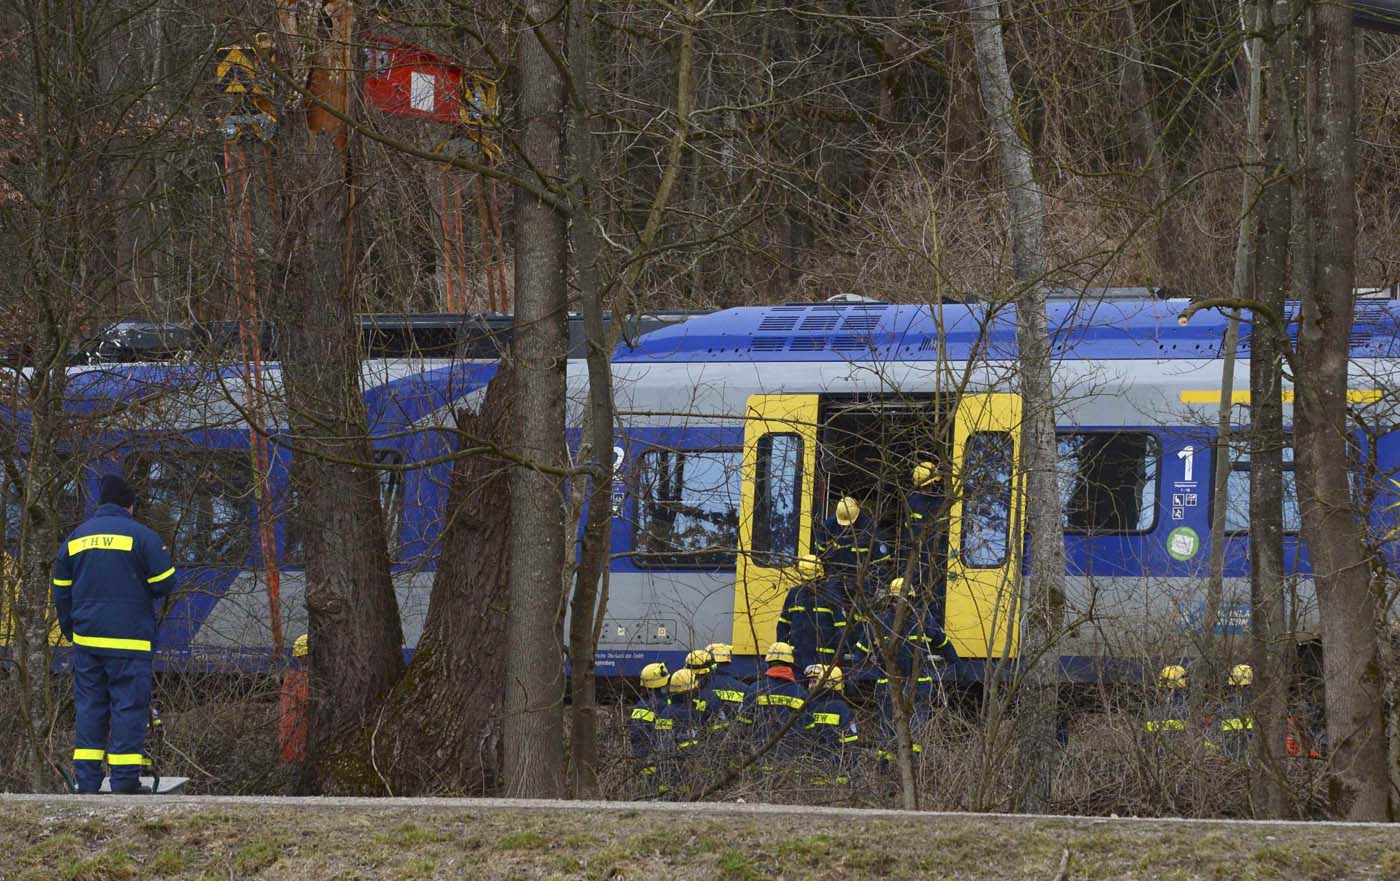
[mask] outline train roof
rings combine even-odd
[[[950,303],[936,312],[928,306],[869,303],[819,303],[815,304],[736,308],[693,317],[642,336],[634,347],[618,347],[616,362],[712,362],[937,361],[941,342],[950,360],[1009,360],[1016,357],[1016,308]],[[1201,310],[1183,327],[1178,319],[1190,300],[1152,298],[1055,300],[1047,306],[1056,357],[1063,360],[1196,360],[1220,358],[1226,316],[1217,310]],[[1365,298],[1359,301],[1351,341],[1352,358],[1400,357],[1400,301]],[[1241,326],[1241,356],[1248,357],[1250,324]],[[1296,333],[1297,304],[1288,304],[1290,338]]]

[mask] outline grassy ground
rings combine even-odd
[[[933,815],[914,818],[752,813],[725,816],[633,809],[578,811],[463,809],[151,805],[119,810],[112,802],[8,802],[0,810],[0,881],[125,881],[129,879],[295,879],[569,879],[681,881],[685,879],[820,881],[827,879],[1054,880],[1068,850],[1067,880],[1154,879],[1321,881],[1400,878],[1400,829],[1043,819]]]

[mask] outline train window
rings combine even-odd
[[[803,474],[803,439],[796,434],[767,434],[758,440],[754,495],[752,549],[755,565],[768,568],[783,568],[793,565],[798,555]]]
[[[1244,533],[1249,531],[1250,458],[1248,448],[1243,445],[1232,445],[1231,466],[1228,477],[1228,503],[1226,511],[1225,526],[1228,532]],[[1286,533],[1298,533],[1301,528],[1301,518],[1296,484],[1293,448],[1290,444],[1282,449],[1283,467],[1283,526]]]
[[[378,471],[381,509],[385,518],[387,545],[391,560],[396,560],[399,554],[404,512],[403,472],[396,469]],[[300,493],[292,486],[288,494],[287,512],[284,518],[284,540],[280,563],[298,566],[305,563],[305,539],[302,521],[296,512],[300,505]],[[398,450],[383,449],[373,452],[376,465],[401,466],[405,460]]]
[[[1160,445],[1156,436],[1146,432],[1088,432],[1058,434],[1058,482],[1063,526],[1066,533],[1097,535],[1149,532],[1155,525],[1158,463],[1160,459]]]
[[[25,486],[12,480],[8,469],[0,470],[0,493],[3,497],[4,513],[4,534],[0,538],[0,546],[12,548],[17,546],[21,536]],[[61,537],[66,536],[83,521],[84,497],[81,481],[74,477],[64,481],[60,497],[57,501],[59,506],[59,520],[56,533]],[[60,464],[64,474],[69,473],[70,465]]]
[[[1011,492],[1014,458],[1014,444],[1010,434],[999,432],[974,433],[967,441],[963,466],[964,498],[961,549],[961,558],[964,565],[971,568],[1000,568],[1006,562],[1011,516]]]
[[[138,496],[137,515],[166,541],[177,564],[245,565],[248,557],[253,493],[252,474],[247,453],[239,450],[185,449],[177,452],[135,453],[125,461],[126,474]]]
[[[636,513],[633,536],[634,560],[639,565],[717,567],[733,565],[738,538],[742,456],[741,450],[679,450],[651,449],[641,455],[637,468]]]

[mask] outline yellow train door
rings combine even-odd
[[[952,456],[953,489],[950,507],[948,572],[945,627],[960,657],[976,658],[1016,657],[1018,647],[1019,592],[1024,529],[1024,476],[1020,466],[1021,396],[1013,394],[964,394],[957,405]]]
[[[795,561],[810,552],[816,460],[818,396],[814,394],[753,395],[748,399],[745,423],[740,517],[733,620],[731,641],[736,654],[762,654],[775,637],[776,624],[787,590],[799,582]]]

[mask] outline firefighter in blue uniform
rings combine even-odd
[[[693,649],[687,653],[685,660],[685,668],[694,672],[696,686],[692,696],[697,710],[704,714],[708,714],[708,696],[706,686],[709,674],[714,665],[714,658],[707,649]]]
[[[912,708],[911,727],[917,729],[926,723],[932,710],[934,691],[934,663],[951,663],[958,659],[956,650],[940,625],[926,609],[920,609],[913,592],[902,577],[890,581],[887,604],[868,623],[857,649],[878,672],[876,691],[881,711],[881,734],[887,739],[894,737],[894,705],[891,690],[891,671],[885,657],[885,648],[893,648],[894,669],[903,680]],[[916,743],[915,753],[922,748]]]
[[[668,686],[669,696],[666,703],[657,711],[654,724],[660,794],[683,793],[689,790],[687,769],[696,755],[705,729],[706,713],[698,704],[699,677],[694,669],[688,667],[672,673]]]
[[[708,729],[712,732],[723,732],[728,730],[732,724],[737,723],[743,714],[743,708],[746,686],[731,673],[732,646],[724,643],[713,643],[704,647],[714,661],[702,691],[702,698],[706,707]]]
[[[815,663],[804,670],[809,692],[805,730],[809,751],[812,757],[814,775],[809,779],[816,785],[849,784],[859,739],[858,730],[854,714],[844,698],[844,684],[842,670],[838,667]]]
[[[912,478],[915,488],[907,500],[902,540],[903,551],[914,561],[913,576],[920,593],[928,600],[930,615],[941,622],[945,605],[947,564],[945,499],[937,466],[934,462],[922,461],[913,469]]]
[[[744,718],[752,724],[752,737],[756,745],[762,745],[785,729],[794,736],[775,746],[775,752],[780,755],[789,754],[800,730],[807,699],[806,689],[795,677],[793,669],[794,655],[792,645],[782,642],[773,642],[765,655],[766,673],[751,685],[746,694]]]
[[[818,557],[827,575],[839,580],[849,606],[859,606],[865,585],[882,583],[884,571],[890,563],[890,550],[888,545],[879,535],[875,523],[854,498],[847,496],[840,499],[833,515],[825,520],[820,531],[816,548]]]
[[[793,645],[796,669],[804,670],[813,664],[835,664],[847,626],[843,595],[838,582],[825,578],[821,564],[815,557],[808,555],[798,561],[798,569],[802,582],[789,590],[777,623],[777,640]]]
[[[1249,710],[1254,675],[1252,665],[1242,662],[1233,666],[1227,679],[1228,693],[1220,708],[1217,723],[1226,753],[1233,760],[1242,761],[1248,758],[1250,740],[1253,734],[1254,723]]]
[[[629,737],[632,754],[638,765],[638,774],[644,778],[651,778],[656,774],[655,753],[655,722],[658,711],[664,706],[666,698],[665,689],[671,676],[664,663],[657,662],[646,665],[641,671],[640,682],[643,690],[636,705],[631,710],[628,723]]]
[[[169,552],[156,533],[133,519],[134,492],[120,476],[108,475],[100,479],[99,506],[91,518],[79,526],[59,549],[52,573],[54,602],[61,633],[74,646],[72,656],[76,718],[74,773],[79,793],[96,793],[102,784],[104,758],[111,769],[111,792],[130,793],[139,791],[152,689],[152,658],[157,626],[154,602],[168,595],[175,582],[175,569]]]

